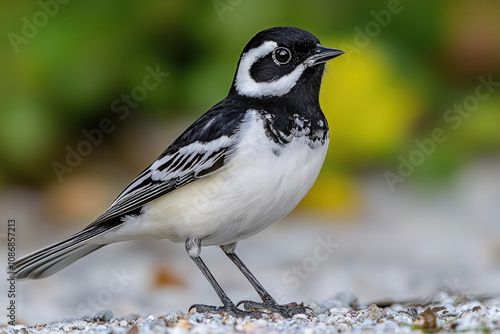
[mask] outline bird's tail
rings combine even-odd
[[[38,279],[47,277],[59,271],[77,260],[106,245],[106,244],[91,243],[91,240],[103,233],[109,231],[109,227],[101,226],[90,226],[82,231],[71,236],[66,239],[29,254],[15,261],[13,266],[8,268],[9,273],[14,275],[15,279]]]

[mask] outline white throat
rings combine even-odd
[[[278,47],[277,43],[273,41],[266,41],[260,46],[249,51],[242,55],[240,63],[236,74],[235,87],[239,94],[251,97],[276,96],[281,96],[287,93],[293,88],[305,69],[305,65],[300,64],[290,73],[276,80],[269,82],[257,82],[251,77],[250,70],[253,64],[259,59],[264,57]]]

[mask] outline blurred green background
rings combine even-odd
[[[350,217],[362,211],[360,182],[366,175],[387,183],[387,171],[397,176],[403,160],[418,159],[416,140],[426,141],[438,127],[446,133],[446,140],[435,147],[404,181],[393,184],[395,189],[409,186],[438,188],[452,181],[457,171],[476,159],[500,156],[500,87],[480,88],[480,76],[500,82],[500,2],[496,1],[236,1],[42,1],[0,1],[0,160],[0,187],[5,194],[20,188],[40,193],[47,216],[54,221],[91,220],[104,211],[122,188],[157,156],[188,125],[227,94],[241,50],[254,33],[271,26],[292,25],[311,31],[327,46],[342,49],[348,53],[330,63],[321,94],[322,106],[331,126],[331,142],[327,160],[317,183],[300,207],[339,217]],[[84,132],[95,133],[103,119],[109,119],[113,128],[89,148],[81,145],[86,139]],[[143,90],[143,80],[149,74],[147,68],[169,72],[153,90]],[[67,163],[68,148],[78,150],[79,143],[85,155],[71,167]],[[127,105],[122,98],[134,92],[147,94]],[[463,115],[453,112],[445,116],[448,109],[469,102]],[[56,162],[68,168],[58,176],[54,169]],[[475,89],[480,89],[487,97],[478,100]]]

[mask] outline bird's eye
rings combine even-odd
[[[276,63],[276,64],[280,65],[285,64],[289,62],[292,56],[290,50],[284,47],[279,47],[273,51],[273,58]]]

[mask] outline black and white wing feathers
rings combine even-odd
[[[223,100],[211,109],[194,123],[176,140],[120,194],[105,213],[83,230],[66,239],[20,258],[12,265],[11,272],[18,279],[30,278],[35,279],[50,276],[78,259],[104,246],[103,244],[94,244],[91,240],[123,223],[122,216],[140,214],[142,206],[164,195],[221,169],[231,158],[236,145],[237,130],[245,114],[233,103]]]
[[[217,171],[225,165],[231,158],[236,142],[236,131],[243,118],[245,113],[228,102],[223,100],[198,119],[161,154],[153,163],[134,179],[130,185],[117,197],[108,210],[91,224],[87,228],[102,224],[113,218],[130,214],[144,205],[179,188]]]

